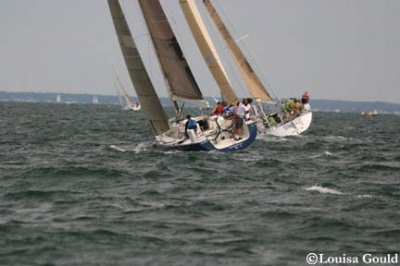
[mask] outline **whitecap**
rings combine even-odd
[[[152,145],[152,143],[144,142],[143,142],[136,145],[128,145],[130,146],[124,145],[124,147],[114,145],[110,145],[109,147],[114,150],[121,152],[128,152],[126,151],[137,153],[135,154],[147,151]]]
[[[324,151],[322,154],[314,155],[315,156],[311,156],[308,158],[315,159],[313,158],[318,158],[322,157],[327,156],[327,157],[334,156],[334,154],[328,151]]]
[[[343,136],[327,135],[329,136],[325,136],[321,138],[323,140],[329,142],[345,142],[350,140],[351,139]]]
[[[329,194],[340,195],[344,195],[346,194],[339,191],[332,189],[323,187],[321,186],[315,185],[310,187],[309,187],[304,190],[309,191],[315,191],[324,194]]]
[[[172,155],[182,153],[182,151],[178,150],[166,150],[162,152],[166,155]]]
[[[126,150],[122,148],[115,145],[110,145],[109,147],[114,150],[121,152],[126,152]]]
[[[361,198],[373,198],[374,196],[366,194],[362,195],[359,195],[356,197]]]
[[[152,145],[152,143],[150,142],[142,142],[144,143],[140,143],[136,145],[133,149],[133,150],[136,154],[139,153],[147,151]]]
[[[290,141],[284,137],[278,137],[266,134],[262,134],[264,135],[257,135],[257,139],[262,141],[269,142],[285,142]]]

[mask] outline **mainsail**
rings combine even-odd
[[[234,91],[214,46],[205,26],[194,0],[180,0],[180,5],[187,21],[190,29],[208,67],[214,78],[216,82],[219,87],[224,99],[230,102],[237,102],[237,97]]]
[[[130,31],[122,9],[118,0],[108,0],[108,2],[112,18],[124,59],[131,79],[140,102],[142,103],[144,114],[146,118],[149,122],[154,134],[157,136],[169,129],[167,117],[146,70]]]
[[[202,0],[207,10],[219,31],[227,44],[230,51],[234,59],[235,63],[238,67],[244,79],[253,98],[256,100],[264,102],[272,102],[272,99],[267,90],[262,83],[239,47],[236,42],[233,38],[212,4],[210,0]]]
[[[179,99],[190,100],[203,100],[202,94],[197,84],[180,47],[159,1],[160,0],[138,0],[141,8],[151,37],[164,75],[167,80],[171,96],[173,100]]]

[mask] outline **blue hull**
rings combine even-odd
[[[219,149],[212,144],[209,140],[206,140],[202,142],[183,145],[168,146],[160,145],[161,148],[167,150],[193,151],[211,151],[215,150],[225,152],[234,152],[238,150],[247,148],[249,146],[255,141],[257,133],[257,127],[255,123],[252,123],[247,125],[249,130],[249,137],[243,141],[237,142],[232,145],[222,149]]]

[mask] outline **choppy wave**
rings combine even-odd
[[[398,142],[398,118],[382,115],[379,120],[360,119],[356,114],[315,113],[313,124],[304,135],[294,138],[276,138],[263,135],[248,149],[235,153],[162,151],[155,147],[141,112],[124,112],[116,107],[81,105],[21,104],[1,104],[0,152],[0,173],[0,264],[9,265],[291,265],[302,265],[306,255],[317,247],[320,251],[339,250],[356,253],[360,250],[395,251],[398,246],[398,204],[400,200]]]
[[[312,186],[304,189],[307,191],[313,191],[318,192],[324,194],[344,195],[347,193],[343,193],[337,190],[332,189],[316,185]]]
[[[323,153],[316,155],[310,156],[311,159],[317,158],[328,157],[332,157],[336,156],[332,153],[328,151],[324,151]]]
[[[117,151],[122,152],[126,152],[126,150],[118,146],[114,145],[110,145],[110,148]]]

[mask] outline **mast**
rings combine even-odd
[[[142,10],[144,17],[147,26],[158,58],[160,63],[163,74],[167,81],[167,86],[174,104],[175,110],[178,115],[180,112],[176,100],[180,99],[185,100],[203,100],[202,94],[196,82],[182,51],[180,46],[163,10],[159,0],[138,0],[139,4]]]
[[[238,98],[237,97],[234,91],[214,46],[205,26],[197,7],[193,0],[180,0],[179,2],[194,38],[209,69],[217,83],[219,87],[224,99],[230,102],[236,102]]]
[[[141,102],[145,116],[148,121],[153,132],[156,136],[161,134],[169,129],[168,120],[153,85],[145,68],[140,55],[130,31],[122,9],[118,0],[108,0],[108,2],[112,18],[122,53],[132,82],[140,102]]]
[[[207,10],[219,31],[223,38],[227,44],[230,51],[234,59],[235,64],[239,67],[240,72],[244,79],[253,98],[258,101],[265,102],[272,102],[272,99],[266,88],[264,86],[255,72],[232,36],[225,25],[212,4],[210,0],[202,0]]]
[[[125,104],[122,98],[120,90],[118,87],[117,82],[116,83],[115,79],[113,79],[113,88],[116,90],[117,94],[118,100],[122,108],[123,107],[124,109],[125,105]]]

